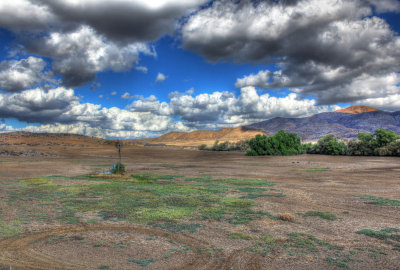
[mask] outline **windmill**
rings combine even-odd
[[[118,150],[119,163],[121,164],[121,150],[123,147],[124,146],[122,142],[118,141],[115,143],[115,146]]]
[[[125,167],[121,162],[121,150],[123,147],[123,143],[119,141],[118,140],[115,144],[115,146],[118,150],[118,161],[117,163],[113,163],[111,170],[112,173],[124,173],[125,171]]]

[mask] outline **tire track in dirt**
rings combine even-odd
[[[178,234],[155,228],[138,225],[86,225],[82,226],[72,226],[59,228],[49,231],[34,233],[18,237],[9,238],[0,240],[0,264],[7,267],[11,266],[13,270],[26,269],[64,269],[68,270],[77,269],[94,269],[83,264],[71,263],[65,260],[58,258],[57,259],[35,250],[31,244],[37,241],[43,241],[55,235],[78,232],[102,231],[111,231],[139,233],[154,235],[166,238],[175,242],[189,246],[194,249],[200,245],[209,247],[209,243],[205,241],[188,234]],[[244,250],[237,250],[226,256],[221,250],[217,252],[211,257],[206,255],[197,253],[193,256],[183,265],[174,267],[171,269],[188,270],[219,270],[223,269],[232,270],[252,270],[261,269],[260,257],[256,254],[249,253]]]
[[[64,227],[44,232],[35,233],[16,238],[11,238],[0,240],[0,250],[2,251],[0,255],[0,263],[6,266],[11,265],[13,269],[92,269],[84,265],[73,264],[57,259],[57,260],[34,250],[30,244],[33,242],[44,240],[54,235],[75,232],[81,232],[101,230],[104,231],[121,231],[148,234],[165,237],[176,242],[187,245],[191,247],[195,247],[201,245],[208,246],[207,242],[186,234],[173,234],[160,229],[136,225],[125,226],[121,225],[89,225],[91,226],[68,227]],[[200,266],[205,266],[213,260],[205,256],[195,255],[185,266],[174,268],[183,270],[190,269],[200,269]]]
[[[214,268],[215,270],[219,269],[230,270],[244,270],[242,269],[251,270],[252,270],[266,269],[261,266],[262,257],[260,254],[247,252],[246,250],[240,249],[241,250],[236,250],[230,253],[228,257],[224,260],[222,267],[218,268]]]

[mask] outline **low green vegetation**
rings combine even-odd
[[[129,262],[132,262],[137,264],[143,267],[147,267],[150,263],[152,263],[156,261],[154,258],[142,260],[138,259],[135,259],[131,258],[133,259],[128,259]]]
[[[240,232],[231,232],[230,234],[229,232],[229,237],[233,239],[239,239],[248,240],[252,240],[253,238],[253,237],[244,233]]]
[[[10,224],[2,221],[0,219],[0,239],[4,237],[9,237],[14,236],[20,234],[21,230],[20,228],[21,222],[19,221],[14,221],[14,222]]]
[[[171,232],[175,232],[187,231],[193,233],[197,231],[201,226],[200,224],[185,223],[169,222],[164,222],[166,223],[161,223],[153,225],[153,227],[156,227],[167,230]]]
[[[361,261],[356,258],[360,251],[346,248],[342,246],[335,245],[329,242],[320,239],[310,234],[304,233],[289,233],[285,239],[280,239],[268,234],[261,234],[251,247],[247,248],[248,251],[260,254],[264,256],[277,253],[285,253],[289,256],[298,257],[302,257],[307,254],[323,258],[328,264],[339,268],[350,269],[350,263]],[[372,247],[370,251],[365,251],[362,255],[377,254],[376,250],[372,253]]]
[[[21,180],[8,194],[8,203],[20,213],[18,219],[27,223],[33,220],[41,221],[48,220],[56,220],[63,223],[76,224],[83,221],[80,217],[83,213],[88,212],[97,215],[84,221],[89,224],[101,222],[105,220],[115,221],[124,220],[129,222],[147,224],[173,232],[196,232],[201,226],[195,221],[212,220],[234,224],[248,224],[250,221],[264,217],[276,219],[276,217],[267,212],[257,210],[256,198],[267,196],[283,197],[285,195],[270,187],[275,184],[262,179],[247,179],[227,178],[213,179],[209,177],[185,177],[181,175],[165,175],[147,174],[117,175],[90,175],[74,177],[51,176],[26,179]],[[21,227],[21,223],[11,225],[0,221],[0,232],[2,237],[17,234]],[[235,193],[234,197],[227,196]],[[67,184],[70,179],[73,183]],[[84,181],[85,185],[78,182]]]
[[[337,216],[334,214],[333,214],[326,212],[313,211],[309,211],[304,214],[305,217],[313,216],[311,217],[319,217],[323,219],[330,220],[332,221],[337,219]]]
[[[377,231],[370,229],[365,229],[355,232],[358,234],[366,235],[366,236],[384,241],[384,242],[393,246],[396,250],[400,251],[400,229],[394,228],[384,228],[378,231]]]
[[[112,170],[110,171],[114,174],[122,174],[126,172],[125,165],[119,162],[115,164],[114,163]]]
[[[394,200],[386,198],[381,197],[377,197],[370,195],[364,195],[360,196],[357,197],[361,197],[359,198],[370,201],[367,203],[372,204],[384,206],[400,206],[400,201],[398,200]]]

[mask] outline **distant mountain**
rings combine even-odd
[[[393,131],[400,134],[400,111],[392,113],[378,110],[372,107],[360,106],[353,106],[348,108],[334,112],[329,112],[316,114],[309,117],[299,118],[275,118],[245,126],[250,129],[262,130],[268,135],[272,135],[281,130],[296,133],[305,141],[315,141],[327,134],[332,134],[344,138],[355,138],[359,132],[373,132],[377,129],[382,128]]]
[[[344,109],[341,109],[334,112],[338,112],[345,113],[357,114],[374,111],[379,111],[379,110],[373,107],[365,106],[355,105]]]

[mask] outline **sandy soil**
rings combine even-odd
[[[400,228],[400,207],[369,204],[356,195],[368,194],[400,201],[400,159],[379,157],[338,157],[311,155],[284,157],[246,157],[243,153],[188,150],[171,147],[156,147],[130,146],[123,149],[123,161],[130,173],[177,174],[188,176],[202,176],[264,179],[276,183],[275,188],[286,194],[285,198],[265,197],[256,199],[258,207],[275,215],[290,213],[295,217],[294,223],[265,218],[253,221],[248,225],[233,225],[213,221],[206,224],[196,233],[167,233],[163,230],[139,225],[105,223],[93,225],[79,224],[71,226],[63,226],[55,222],[46,224],[35,224],[35,232],[0,240],[0,267],[16,269],[99,269],[100,265],[114,265],[114,269],[144,269],[138,264],[119,261],[119,257],[133,257],[145,254],[156,254],[156,261],[148,264],[147,269],[341,269],[337,265],[329,264],[318,253],[291,257],[278,250],[274,250],[266,257],[246,250],[253,242],[245,240],[233,240],[226,237],[228,232],[241,231],[250,234],[271,234],[284,240],[289,232],[301,232],[311,234],[320,239],[348,248],[367,250],[371,247],[382,249],[387,254],[374,258],[365,252],[349,263],[352,269],[400,269],[400,253],[384,242],[354,232],[363,229]],[[89,143],[80,144],[43,146],[11,145],[0,146],[4,149],[16,151],[30,149],[53,155],[53,157],[18,157],[0,156],[0,179],[4,182],[11,182],[23,178],[53,175],[73,176],[108,171],[107,165],[116,162],[116,149],[111,145],[97,145]],[[172,249],[176,250],[199,246],[214,247],[212,255],[199,253],[191,249],[176,254],[166,263],[160,255]],[[297,215],[308,211],[323,211],[337,215],[338,219],[333,221]],[[124,245],[121,249],[104,246],[94,248],[95,243],[112,239],[115,245]],[[326,168],[326,171],[306,171],[312,168]],[[143,240],[154,236],[154,242]]]

